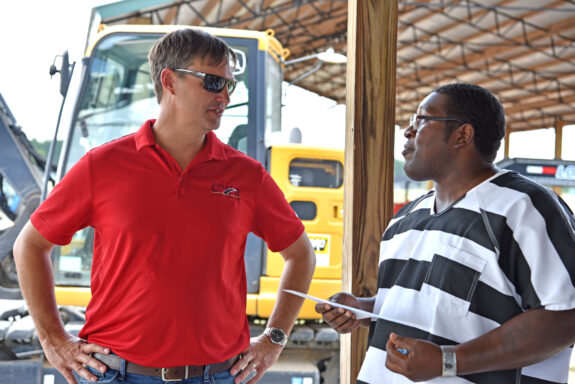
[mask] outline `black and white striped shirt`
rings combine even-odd
[[[555,193],[513,172],[502,171],[475,187],[450,207],[439,213],[434,212],[434,191],[404,207],[390,223],[382,238],[380,254],[377,296],[374,311],[381,316],[372,322],[369,347],[357,383],[411,383],[405,377],[388,371],[385,367],[385,345],[391,332],[410,337],[424,339],[442,345],[462,343],[489,332],[522,312],[537,308],[552,310],[566,310],[575,308],[575,221],[571,212]],[[567,383],[571,347],[547,360],[518,370],[476,374],[448,379],[437,378],[428,382],[499,384],[504,383]]]

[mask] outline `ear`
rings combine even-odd
[[[454,139],[454,148],[461,148],[471,144],[473,146],[474,134],[474,128],[470,123],[465,123],[459,127],[453,132],[452,136]]]
[[[161,82],[163,90],[163,93],[169,93],[173,95],[175,94],[175,81],[176,73],[172,70],[168,68],[164,68],[161,73]]]

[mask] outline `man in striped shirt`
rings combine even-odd
[[[376,313],[378,318],[358,320],[351,312],[323,304],[315,306],[326,322],[340,333],[346,333],[360,326],[370,327],[369,347],[357,383],[409,383],[413,381],[435,383],[567,383],[572,346],[575,341],[575,222],[572,212],[555,193],[513,172],[497,169],[493,163],[505,131],[504,111],[498,100],[488,90],[469,84],[450,84],[437,89],[424,99],[403,135],[407,138],[403,153],[407,175],[414,180],[433,180],[436,186],[434,190],[405,206],[390,222],[381,241],[377,295],[370,298],[357,298],[347,293],[340,293],[332,297],[333,301]]]

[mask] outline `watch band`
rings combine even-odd
[[[456,349],[455,345],[441,345],[442,357],[442,377],[453,377],[457,375]]]

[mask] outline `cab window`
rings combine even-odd
[[[295,158],[290,162],[289,173],[289,179],[291,184],[296,187],[304,187],[327,188],[337,189],[341,187],[343,183],[343,163],[333,160],[302,158]]]

